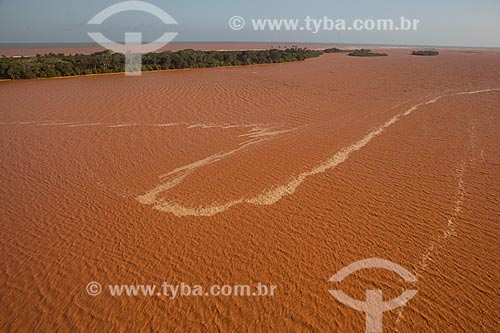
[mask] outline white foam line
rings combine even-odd
[[[224,129],[241,128],[260,128],[259,126],[263,127],[264,125],[243,124],[226,124],[228,123],[222,124],[207,124],[199,123],[197,124],[193,124],[187,125],[187,128],[190,129],[201,128],[205,129],[216,128]]]
[[[289,129],[272,131],[268,129],[253,130],[248,133],[240,135],[238,136],[241,137],[258,138],[263,137],[276,136],[294,131],[298,129],[299,128],[291,128],[293,129]]]
[[[102,126],[106,124],[100,123],[84,123],[82,124],[78,124],[66,126],[70,128],[81,127],[85,127]]]
[[[220,124],[215,123],[209,124],[198,123],[196,124],[190,124],[185,122],[167,123],[145,123],[147,124],[139,123],[102,123],[98,122],[92,123],[80,123],[75,121],[71,122],[66,122],[58,121],[60,122],[48,121],[17,121],[13,122],[0,122],[0,125],[24,125],[47,126],[65,126],[69,128],[82,127],[101,126],[109,128],[136,127],[144,126],[155,127],[163,127],[184,126],[188,129],[195,129],[199,128],[204,129],[209,129],[216,128],[221,129],[244,128],[252,128],[252,131],[262,131],[271,128],[271,125],[255,124],[226,124],[228,123]]]
[[[465,92],[456,93],[455,95],[467,95],[481,93],[487,92],[500,91],[500,89],[498,88],[492,88],[490,89],[480,90]]]
[[[106,126],[109,128],[118,128],[129,127],[140,126],[139,124],[135,123],[128,123],[124,124],[118,124]]]
[[[420,269],[416,275],[420,275],[423,270],[427,267],[432,260],[432,256],[435,249],[438,246],[448,238],[452,236],[456,235],[455,228],[457,219],[458,219],[462,209],[463,202],[465,197],[464,176],[468,165],[474,163],[474,153],[476,149],[475,134],[475,124],[473,124],[469,130],[469,145],[468,149],[469,158],[465,160],[458,166],[456,171],[457,187],[456,200],[453,207],[453,212],[447,222],[446,226],[443,231],[425,252],[420,263]],[[465,95],[464,93],[459,95]]]
[[[258,128],[253,128],[247,133],[239,136],[248,136],[253,139],[239,144],[239,147],[227,152],[219,152],[215,154],[209,156],[205,158],[184,166],[175,169],[165,174],[158,176],[161,178],[165,178],[181,172],[190,171],[207,165],[218,161],[245,149],[252,145],[265,141],[273,137],[296,130],[297,128],[279,131],[273,131],[269,128],[263,128],[257,127]],[[243,125],[233,125],[236,127],[243,127]],[[245,124],[244,127],[248,127]]]
[[[37,126],[61,126],[74,124],[74,122],[54,122],[52,123],[41,123],[35,125]]]
[[[435,103],[443,97],[496,91],[500,91],[500,88],[463,92],[438,96],[426,102],[414,105],[403,113],[393,117],[377,128],[353,144],[340,150],[329,159],[321,164],[311,169],[293,177],[288,183],[269,189],[254,197],[248,198],[242,198],[221,204],[214,204],[209,206],[189,207],[161,198],[157,198],[159,194],[168,190],[176,186],[195,169],[214,162],[221,159],[220,155],[200,161],[194,163],[177,169],[163,176],[174,175],[171,179],[165,183],[156,186],[155,188],[136,198],[140,202],[144,204],[151,205],[157,210],[171,213],[177,216],[212,216],[225,211],[236,205],[244,203],[256,205],[271,205],[277,202],[285,196],[293,194],[296,190],[308,177],[323,173],[334,168],[348,159],[352,153],[358,151],[364,147],[373,139],[381,134],[386,129],[400,120],[401,117],[408,116],[422,106]],[[226,157],[234,152],[232,151],[227,154],[222,154]],[[242,147],[235,149],[235,151],[240,151]],[[180,172],[176,177],[175,175]]]
[[[227,157],[240,151],[246,148],[251,145],[256,144],[265,140],[255,140],[242,145],[237,148],[227,152],[220,152],[209,156],[203,159],[181,167],[177,168],[166,174],[160,176],[160,178],[164,178],[172,175],[178,173],[186,171],[190,171],[198,168],[215,162]]]
[[[419,277],[422,273],[425,270],[432,260],[432,257],[436,249],[441,245],[443,241],[452,236],[456,235],[455,228],[457,220],[462,209],[462,206],[465,195],[464,181],[463,179],[466,167],[466,163],[464,161],[457,169],[456,174],[456,178],[458,179],[457,194],[456,195],[457,199],[455,202],[452,216],[447,220],[447,224],[443,230],[441,235],[438,236],[424,252],[420,262],[420,266],[418,271],[416,272],[415,276]]]
[[[464,175],[467,168],[467,165],[473,163],[473,157],[468,157],[470,158],[465,160],[456,168],[457,189],[456,196],[456,200],[454,204],[452,214],[448,219],[446,225],[442,231],[424,252],[414,275],[418,278],[420,278],[425,270],[432,261],[432,258],[435,254],[436,250],[438,250],[448,238],[456,235],[456,223],[460,215],[465,197]],[[475,125],[473,124],[469,131],[469,155],[473,155],[476,147],[475,140]],[[398,316],[395,322],[397,326],[403,317],[403,310],[406,305],[398,311]],[[460,93],[456,95],[466,95],[466,93]]]
[[[149,126],[156,127],[169,127],[178,126],[182,124],[180,123],[164,123],[160,124],[149,124]]]
[[[12,121],[14,122],[4,123],[0,123],[0,125],[27,125],[46,126],[51,126],[62,125],[73,124],[73,122],[63,122],[45,121]]]
[[[40,123],[42,122],[32,121],[13,121],[15,122],[1,123],[0,124],[1,125],[30,125],[34,124],[35,125]]]

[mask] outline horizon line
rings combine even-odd
[[[291,44],[328,45],[362,46],[395,47],[412,47],[447,48],[483,49],[500,49],[500,46],[471,46],[449,45],[423,44],[402,44],[368,43],[330,42],[314,42],[292,41],[173,41],[167,45],[184,44],[286,44],[284,45]],[[80,42],[0,42],[0,46],[5,45],[94,45],[99,46],[95,42],[87,41]],[[149,43],[153,41],[146,41],[143,43]],[[118,41],[118,43],[123,43],[123,41]]]

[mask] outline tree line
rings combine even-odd
[[[373,52],[369,49],[356,49],[351,52],[347,54],[350,56],[363,57],[370,57],[389,56],[385,53],[381,53]]]
[[[125,58],[123,54],[115,53],[106,50],[90,54],[79,54],[69,55],[53,53],[31,57],[0,57],[0,79],[26,79],[93,74],[114,73],[125,72]],[[233,66],[300,61],[310,58],[319,56],[324,52],[305,48],[294,47],[286,49],[280,49],[236,51],[204,51],[189,49],[177,51],[168,51],[156,53],[149,53],[142,55],[142,71],[194,68],[204,68],[226,66]]]
[[[414,51],[410,54],[412,55],[419,56],[435,56],[439,55],[439,52],[434,50],[419,50],[418,51]]]

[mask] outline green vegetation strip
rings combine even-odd
[[[80,54],[71,55],[57,54],[38,55],[34,57],[0,57],[0,79],[22,79],[45,78],[67,76],[124,72],[124,55],[107,51],[103,51],[88,55]],[[174,52],[168,51],[157,53],[150,53],[142,55],[142,71],[196,68],[207,68],[225,66],[236,66],[258,64],[292,62],[320,56],[324,52],[299,48],[290,48],[288,49],[277,49],[250,51],[201,51],[189,49]]]
[[[368,49],[356,49],[358,50],[354,50],[348,54],[349,56],[364,57],[372,57],[387,56],[387,54],[385,53],[375,53]]]
[[[412,55],[419,56],[435,56],[439,55],[439,53],[438,51],[430,50],[422,50],[418,51],[414,51],[410,54]]]

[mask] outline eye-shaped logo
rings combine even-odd
[[[125,32],[125,44],[116,43],[105,37],[102,33],[96,32],[89,32],[88,34],[92,39],[105,48],[125,55],[125,69],[126,75],[140,75],[142,64],[142,54],[155,51],[166,45],[176,37],[178,33],[167,32],[154,41],[146,44],[142,44],[142,33],[138,32]],[[124,1],[106,8],[93,17],[87,24],[92,25],[100,25],[108,18],[116,14],[127,11],[140,11],[149,13],[159,18],[165,24],[178,24],[167,12],[156,6],[143,1]]]
[[[341,290],[329,290],[330,293],[340,302],[356,310],[361,311],[366,313],[366,332],[375,333],[382,333],[382,329],[383,313],[404,305],[417,294],[418,290],[408,290],[399,296],[389,301],[383,302],[382,290],[366,290],[366,301],[362,302],[347,295]],[[417,278],[404,268],[396,263],[384,259],[372,258],[355,262],[337,272],[334,276],[330,278],[329,282],[339,282],[343,280],[348,276],[362,269],[375,268],[382,268],[396,273],[406,281],[411,282],[417,282]]]

